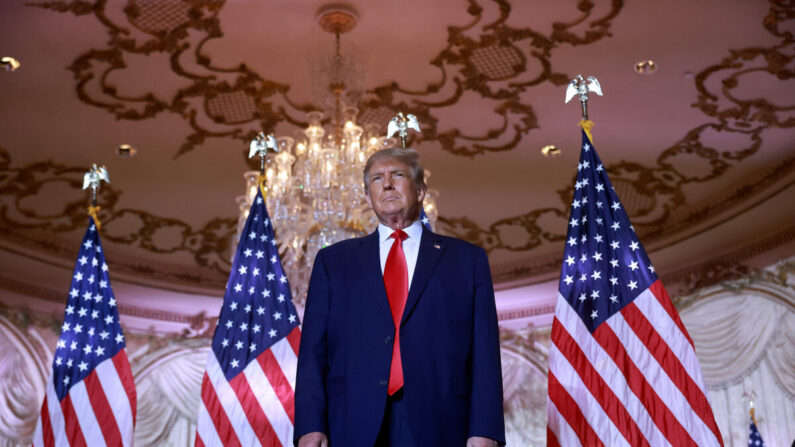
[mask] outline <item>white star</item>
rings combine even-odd
[[[255,343],[251,343],[249,347],[250,352],[252,352],[256,350],[256,345]]]
[[[230,366],[233,368],[237,368],[239,364],[239,361],[237,359],[233,359],[230,363]]]
[[[634,250],[638,250],[639,246],[638,242],[637,241],[633,241],[633,242],[629,244],[629,246],[634,252]]]
[[[585,243],[587,241],[587,237],[586,235],[582,235],[581,240],[582,243]]]
[[[276,240],[275,238],[271,240],[271,245],[276,246],[277,244]]]
[[[596,252],[593,256],[594,261],[601,261],[602,259],[602,254],[600,252]]]
[[[67,306],[66,310],[66,314],[70,315],[74,313],[74,307],[70,305],[71,306]]]
[[[242,291],[242,286],[239,282],[238,284],[236,284],[234,288],[235,292],[239,292],[238,293]]]
[[[651,273],[655,273],[655,270],[653,266],[651,265],[650,265],[647,267],[650,272]]]
[[[568,244],[571,246],[575,246],[577,243],[575,238],[574,237],[570,237],[568,241]]]
[[[421,222],[425,225],[427,225],[429,223],[429,219],[427,217],[423,217],[421,220]]]
[[[108,303],[108,304],[110,307],[114,307],[116,306],[116,302],[115,298],[111,298]]]
[[[244,309],[244,310],[246,313],[250,313],[252,309],[252,308],[251,304],[247,304]]]
[[[93,298],[95,302],[99,303],[100,302],[101,302],[103,298],[101,294],[95,294]]]
[[[275,264],[277,261],[278,260],[276,255],[273,255],[271,258],[271,262]]]
[[[99,333],[101,339],[103,340],[107,339],[110,334],[109,333],[109,332],[103,330],[100,334]]]
[[[579,225],[579,223],[576,219],[572,218],[571,222],[570,220],[570,225],[573,227],[575,227]]]
[[[594,271],[591,276],[593,280],[600,279],[601,279],[601,272],[597,271]]]
[[[252,328],[252,332],[254,333],[258,333],[261,329],[261,326],[257,324],[255,324]]]
[[[585,143],[583,147],[583,149],[586,153],[587,152],[590,150],[590,145],[587,143]]]
[[[587,274],[583,273],[582,272],[580,279],[581,282],[583,282],[587,281]]]
[[[633,261],[629,263],[629,268],[634,271],[635,270],[639,268],[638,263],[639,262]]]
[[[95,227],[92,223],[89,228],[89,231],[93,233],[95,231]]]
[[[108,266],[107,263],[103,263],[102,267],[102,271],[106,271],[108,270]]]
[[[86,316],[88,311],[87,310],[86,308],[81,307],[78,311],[78,315],[81,317],[85,317]],[[68,311],[68,309],[67,308],[67,313],[72,313]]]
[[[611,295],[609,298],[609,300],[613,303],[617,303],[618,301],[618,299],[616,295]]]
[[[79,292],[78,290],[73,288],[70,292],[70,297],[75,298],[79,296]]]
[[[258,315],[263,315],[265,310],[262,306],[258,307],[256,311]]]
[[[613,230],[617,230],[621,227],[620,226],[619,222],[615,221],[611,226],[611,227]]]
[[[629,282],[628,287],[632,290],[633,290],[638,287],[636,281],[630,281],[630,284]]]
[[[241,265],[239,269],[238,270],[240,275],[243,275],[247,273],[247,267],[242,265]]]
[[[79,367],[80,371],[84,371],[88,369],[88,364],[83,361],[80,361],[82,362],[78,364],[78,369]]]
[[[579,200],[574,200],[572,204],[572,207],[575,208],[579,208],[581,205]]]
[[[618,279],[616,277],[612,276],[611,277],[609,280],[612,286],[613,285],[617,285],[618,281]]]
[[[263,234],[260,236],[260,240],[263,242],[267,241],[268,237],[267,235]]]
[[[65,332],[69,331],[70,329],[70,324],[68,322],[64,322],[62,326],[62,331]]]
[[[105,354],[104,353],[105,348],[101,346],[100,346],[95,349],[95,354],[98,358],[99,357]]]
[[[595,237],[596,242],[599,243],[603,242],[603,236],[601,234],[597,234]]]
[[[598,313],[596,309],[594,309],[591,314],[591,318],[594,319],[596,319],[598,315]]]
[[[275,279],[275,274],[271,273],[266,274],[267,280],[271,281]]]
[[[277,333],[275,329],[271,329],[269,332],[269,335],[271,338],[276,337]]]
[[[230,309],[234,311],[235,309],[236,311],[238,307],[238,303],[235,301],[233,301],[230,305]]]
[[[243,347],[243,342],[241,341],[237,341],[235,344],[235,348],[238,349],[242,349]]]
[[[283,274],[280,278],[280,283],[286,283],[287,281],[287,277],[284,275]]]
[[[90,354],[91,353],[93,349],[92,346],[87,344],[84,348],[83,350],[86,355]]]
[[[285,301],[285,297],[284,294],[280,294],[277,298],[277,300],[281,303]]]
[[[107,281],[103,280],[101,280],[100,283],[100,288],[107,288]]]
[[[613,204],[611,206],[612,209],[617,211],[621,206],[619,203],[620,202],[613,202]]]
[[[296,319],[296,316],[292,314],[291,314],[288,319],[289,322],[291,323],[295,323]]]
[[[602,192],[604,189],[604,185],[600,183],[599,182],[596,186],[596,190],[600,192]]]
[[[98,261],[97,258],[92,258],[92,263],[91,261],[92,267],[96,267],[98,265]]]
[[[90,327],[88,331],[88,335],[91,336],[93,336],[95,333],[95,329],[94,327]]]
[[[251,286],[248,291],[249,294],[254,294],[255,292],[255,287],[253,286]]]
[[[581,221],[582,224],[584,225],[587,221],[587,215],[583,215]]]
[[[257,259],[260,259],[264,257],[264,252],[262,250],[258,250],[255,255]]]
[[[280,320],[281,318],[281,314],[280,312],[276,312],[273,314],[273,318],[276,320]]]
[[[77,272],[74,277],[75,280],[77,281],[81,281],[83,278],[83,276],[81,272]]]
[[[76,333],[82,333],[82,325],[78,324],[76,326],[75,324],[74,331]]]
[[[73,360],[72,359],[68,359],[66,363],[67,367],[70,367],[71,368],[73,364]]]
[[[251,256],[253,251],[249,248],[247,248],[244,252],[244,256],[246,257],[250,257]]]
[[[569,266],[570,266],[575,263],[574,257],[570,256],[569,255],[565,261]]]
[[[579,181],[578,180],[575,184],[575,189],[578,190],[582,188],[582,183]]]
[[[227,320],[227,323],[226,321],[225,325],[227,329],[231,329],[233,326],[233,322],[231,320]]]
[[[615,268],[618,267],[619,261],[615,259],[612,259],[610,262],[611,266]]]
[[[109,325],[110,324],[112,324],[114,320],[113,316],[109,315],[107,315],[104,319],[105,323]]]
[[[583,196],[582,199],[582,204],[584,205],[588,203],[588,198],[587,196]],[[584,184],[587,185],[587,179],[584,179]]]
[[[248,324],[244,322],[241,322],[240,327],[239,325],[240,330],[244,331],[248,330]]]
[[[256,277],[257,276],[259,275],[260,271],[260,269],[255,267],[252,272],[252,275]]]
[[[587,186],[589,183],[589,179],[587,178],[585,178],[582,180],[583,186]],[[587,161],[585,161],[585,166],[583,167],[588,168],[589,166],[589,162]]]
[[[582,302],[584,302],[585,301],[587,297],[586,297],[585,293],[581,293],[579,297],[577,298]]]
[[[83,256],[79,258],[79,261],[80,265],[85,265],[87,262],[87,257],[85,256]]]
[[[70,381],[70,379],[67,375],[66,377],[64,377],[63,381],[64,385],[68,385]]]
[[[249,234],[249,239],[252,240],[256,238],[256,233],[253,231],[252,230]]]
[[[224,347],[228,347],[229,343],[229,341],[226,337],[225,339],[223,339],[221,344],[223,348]]]
[[[596,221],[598,225],[602,225],[603,223],[603,219],[599,217],[598,218],[597,216]]]
[[[62,357],[57,357],[55,361],[55,364],[59,366],[63,365],[62,364]]]
[[[88,281],[91,285],[95,281],[95,277],[92,273],[88,279]]]
[[[613,250],[618,249],[620,245],[620,242],[618,241],[611,241],[610,245]]]
[[[264,289],[262,293],[263,298],[266,298],[270,296],[270,290],[266,289]]]
[[[86,240],[83,246],[87,249],[91,247],[93,243],[91,240]]]
[[[601,172],[603,170],[603,166],[602,164],[598,164],[596,170],[597,172]]]
[[[602,201],[598,201],[596,202],[597,208],[601,209],[603,207],[603,203]],[[601,224],[601,219],[598,219],[600,222]]]
[[[587,260],[587,256],[584,252],[581,256],[580,261],[582,262],[586,262]]]
[[[591,298],[595,300],[595,299],[599,298],[599,293],[601,293],[597,290],[593,290],[591,294]]]

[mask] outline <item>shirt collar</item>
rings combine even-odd
[[[402,229],[407,235],[409,239],[419,240],[423,231],[423,227],[419,220],[415,220],[411,225]],[[391,235],[394,231],[393,229],[379,222],[378,228],[379,238],[379,242],[383,243],[388,240],[389,240]]]

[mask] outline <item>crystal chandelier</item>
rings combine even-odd
[[[322,70],[313,70],[313,84],[325,83],[328,90],[325,112],[313,111],[307,114],[308,125],[296,138],[281,136],[276,138],[277,150],[268,153],[262,168],[266,178],[267,206],[280,247],[281,259],[291,285],[295,304],[303,307],[314,257],[321,248],[345,239],[366,235],[377,227],[378,221],[365,199],[363,176],[364,165],[371,154],[380,149],[395,146],[397,141],[380,133],[381,126],[374,122],[362,127],[357,124],[358,109],[350,103],[361,94],[347,88],[351,84],[361,84],[361,69],[349,59],[342,56],[339,43],[340,34],[350,31],[355,26],[356,18],[354,12],[336,5],[331,9],[321,9],[318,15],[320,27],[336,36],[336,50],[333,56],[321,62]],[[245,172],[247,194],[237,198],[240,212],[238,223],[238,239],[257,189],[260,171]],[[435,200],[439,192],[429,190],[423,205],[432,227],[438,215]],[[426,170],[426,182],[431,174]]]

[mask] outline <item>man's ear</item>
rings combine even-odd
[[[373,208],[372,205],[372,201],[369,192],[366,192],[365,197],[367,202],[371,209]]]
[[[418,202],[420,203],[420,207],[422,208],[422,204],[426,193],[426,189],[422,189],[418,191]]]

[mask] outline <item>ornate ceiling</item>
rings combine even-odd
[[[433,174],[429,185],[440,191],[438,231],[475,242],[488,250],[495,280],[504,286],[553,278],[559,268],[578,155],[578,105],[563,103],[565,84],[578,73],[598,76],[606,96],[591,100],[595,142],[613,183],[653,261],[657,250],[668,250],[659,271],[683,269],[760,240],[793,240],[795,206],[759,207],[769,200],[792,194],[795,177],[795,2],[791,1],[560,1],[451,0],[349,3],[360,14],[357,28],[342,37],[342,51],[366,55],[366,92],[360,104],[359,123],[384,125],[397,110],[417,115],[424,131],[412,142]],[[89,1],[7,2],[0,3],[0,56],[14,56],[23,64],[19,71],[0,73],[0,242],[3,249],[69,266],[87,220],[81,174],[93,163],[106,164],[113,182],[100,193],[103,240],[115,274],[136,282],[219,295],[225,283],[237,215],[235,197],[243,193],[247,143],[260,129],[291,135],[305,124],[305,112],[323,107],[311,96],[310,59],[331,49],[333,37],[320,30],[314,15],[323,2],[188,0]],[[720,224],[752,215],[754,226],[743,236],[723,234]],[[660,68],[650,76],[634,72],[634,63],[652,58]],[[708,235],[708,252],[693,253],[690,237]],[[118,158],[115,148],[130,143],[139,150],[134,158]],[[563,150],[558,158],[544,158],[539,150],[550,143]]]

